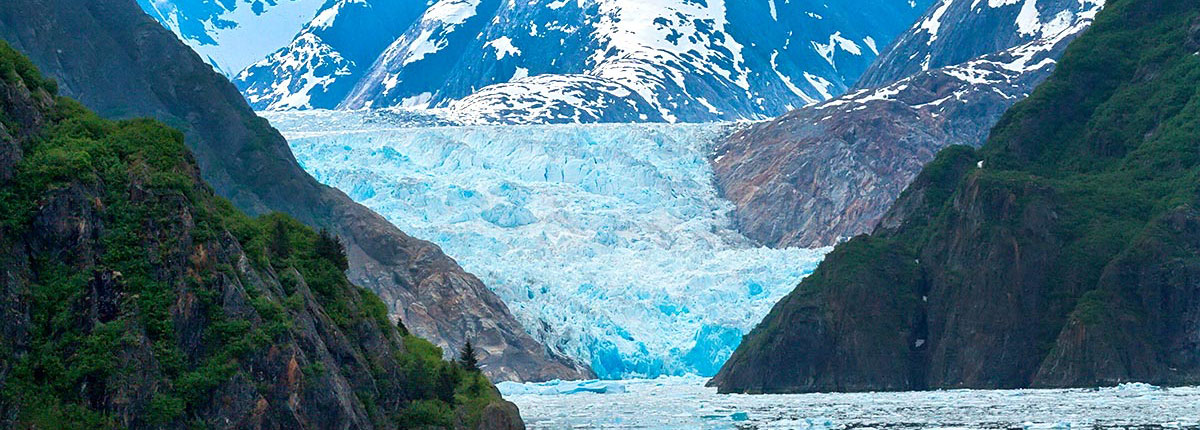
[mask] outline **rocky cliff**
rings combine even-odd
[[[1137,381],[1166,385],[1200,383],[1200,237],[1198,129],[1200,98],[1195,83],[1200,74],[1200,5],[1178,0],[1109,2],[1093,27],[1069,46],[1053,75],[1026,100],[1009,109],[980,150],[960,145],[942,151],[895,203],[871,235],[859,236],[840,246],[746,338],[712,383],[723,392],[780,392],[1092,386]]]
[[[1026,6],[1012,2],[995,5],[968,0],[939,1],[872,66],[859,89],[831,101],[795,110],[775,120],[756,124],[727,138],[715,150],[713,164],[720,192],[736,204],[734,216],[740,230],[749,237],[771,247],[834,245],[844,239],[869,231],[910,181],[939,150],[951,144],[982,145],[992,127],[1008,107],[1025,96],[1052,71],[1056,60],[1071,40],[1088,27],[1103,3],[1087,1],[1025,1],[1040,13],[1019,15]],[[929,57],[911,68],[906,61]]]
[[[0,40],[0,315],[0,428],[256,428],[355,429],[431,427],[497,429],[524,428],[514,405],[504,401],[482,375],[442,360],[438,348],[397,328],[388,318],[386,306],[371,292],[353,285],[342,274],[347,260],[337,239],[278,213],[250,219],[205,186],[179,132],[153,120],[106,121],[67,98],[56,98],[57,85],[41,77],[31,63]]]
[[[0,7],[0,36],[28,55],[46,74],[57,79],[64,95],[72,96],[102,115],[111,118],[154,117],[183,130],[204,179],[221,195],[251,215],[278,211],[293,216],[309,226],[327,228],[346,242],[351,280],[376,292],[412,330],[449,351],[456,350],[469,338],[479,347],[488,376],[500,380],[539,380],[590,376],[589,369],[552,354],[527,334],[499,298],[433,244],[408,236],[378,215],[357,204],[337,190],[319,184],[299,167],[282,137],[251,110],[232,84],[215,72],[176,37],[142,12],[133,0],[15,0]]]

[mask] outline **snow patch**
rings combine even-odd
[[[512,39],[506,36],[501,37],[487,43],[487,45],[495,49],[497,60],[503,60],[507,55],[516,56],[521,56],[521,51],[513,45]]]

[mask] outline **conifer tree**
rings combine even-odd
[[[398,317],[396,321],[398,331],[399,331],[402,336],[407,336],[411,333],[410,332],[405,325],[402,320]]]
[[[459,362],[463,369],[469,372],[478,372],[479,370],[475,349],[469,339],[460,351]]]
[[[272,230],[269,245],[269,249],[271,256],[281,260],[288,258],[291,250],[291,245],[286,226],[283,220],[277,218],[272,225]]]
[[[348,260],[345,251],[345,247],[339,238],[331,233],[323,227],[319,232],[317,241],[315,245],[316,253],[321,257],[331,262],[342,271],[348,270]]]

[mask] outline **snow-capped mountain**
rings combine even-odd
[[[724,196],[736,204],[734,219],[741,233],[768,246],[826,246],[871,230],[900,193],[941,148],[955,144],[981,146],[1002,114],[1048,77],[1066,46],[1089,27],[1103,5],[1103,0],[946,0],[936,5],[881,58],[864,77],[865,83],[901,76],[885,84],[857,89],[833,100],[793,111],[775,120],[753,125],[727,139],[716,148],[713,161],[717,184]],[[950,66],[942,63],[983,51]]]
[[[931,0],[851,0],[833,3],[816,0],[693,1],[684,0],[440,0],[421,8],[416,18],[392,20],[389,31],[362,31],[362,21],[404,5],[380,0],[356,0],[378,13],[344,16],[335,1],[289,45],[239,75],[236,81],[257,109],[394,107],[444,108],[459,122],[503,122],[692,121],[765,117],[836,96],[852,85],[881,50],[922,13]],[[356,34],[355,44],[383,45],[375,55],[349,58],[341,47],[319,42],[314,27]]]
[[[206,61],[223,74],[231,76],[289,42],[314,17],[317,10],[321,9],[326,0],[225,0],[217,1],[195,0],[136,0],[140,7],[155,19],[174,32]]]
[[[572,357],[591,367],[602,378],[689,374],[712,375],[769,307],[816,266],[826,250],[759,248],[733,230],[729,215],[732,205],[716,194],[707,157],[713,140],[727,132],[724,124],[613,124],[441,127],[409,126],[410,118],[393,118],[388,111],[306,111],[267,113],[267,117],[284,132],[300,164],[321,181],[337,187],[411,233],[431,239],[495,291],[530,334],[558,354]]]
[[[979,57],[1025,44],[1039,41],[1061,39],[1064,32],[1075,36],[1078,24],[1085,14],[1088,22],[1104,4],[1104,0],[940,0],[913,27],[898,38],[892,47],[879,58],[862,77],[857,86],[861,88],[878,87],[917,74],[921,71],[962,64]]]
[[[256,108],[283,109],[336,106],[368,70],[381,51],[407,30],[427,7],[423,2],[408,0],[332,0],[288,44],[239,73],[235,80],[249,102]]]

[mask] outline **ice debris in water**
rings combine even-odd
[[[501,382],[496,384],[501,393],[506,396],[517,395],[561,395],[586,393],[599,394],[622,393],[626,392],[625,387],[622,383],[610,380],[605,381],[601,380],[567,381],[553,380],[548,382],[534,383],[519,383],[508,381]]]
[[[715,373],[748,331],[823,258],[828,249],[769,249],[756,246],[734,230],[729,215],[733,205],[717,195],[708,158],[715,139],[728,131],[729,124],[631,124],[523,126],[415,127],[403,117],[370,111],[342,112],[317,111],[266,114],[273,124],[285,133],[300,164],[320,181],[339,188],[414,236],[433,241],[496,292],[529,332],[552,349],[590,365],[601,378]]]
[[[919,392],[844,393],[822,393],[787,395],[717,394],[715,388],[703,386],[707,379],[692,377],[667,377],[651,380],[624,380],[624,392],[601,394],[549,395],[531,394],[503,387],[505,398],[516,403],[527,426],[530,430],[571,428],[672,429],[962,429],[1047,429],[1142,428],[1187,429],[1200,428],[1200,387],[1160,388],[1145,384],[1124,384],[1118,387],[1091,389],[947,390]]]

